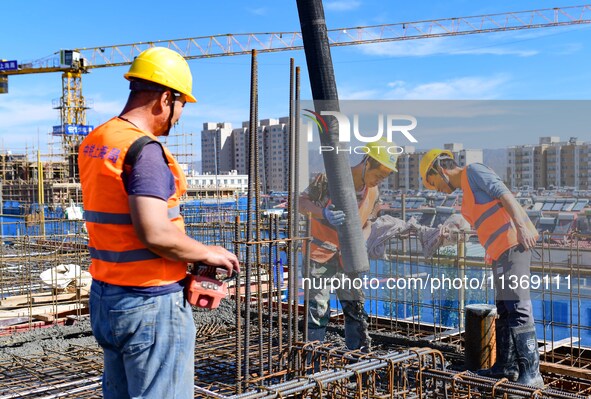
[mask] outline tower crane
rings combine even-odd
[[[53,134],[61,137],[66,153],[75,154],[82,139],[93,127],[86,125],[86,111],[88,107],[82,93],[82,75],[93,69],[129,65],[141,51],[154,46],[165,46],[178,51],[187,60],[248,54],[254,49],[261,53],[298,50],[303,48],[301,32],[287,32],[224,34],[206,36],[64,50],[55,53],[48,57],[26,63],[15,60],[0,60],[0,93],[8,93],[8,77],[14,75],[62,72],[62,94],[59,103],[61,125],[53,127]],[[483,15],[366,26],[332,29],[328,31],[328,39],[332,47],[466,35],[517,30],[547,28],[591,23],[591,4],[578,6],[561,7]]]

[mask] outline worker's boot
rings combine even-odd
[[[540,361],[536,334],[534,323],[511,328],[511,332],[515,346],[515,350],[519,372],[519,377],[516,382],[522,384],[537,388],[544,388],[544,382],[539,370]]]
[[[308,342],[319,341],[320,344],[324,341],[326,333],[326,327],[314,328],[308,326]],[[320,360],[317,356],[319,355],[314,356],[312,353],[309,353],[307,357],[306,362],[310,366],[313,362],[313,367],[307,372],[311,373],[315,373],[320,371]]]
[[[308,327],[308,342],[318,341],[323,342],[325,338],[326,332],[326,328],[324,327],[316,328]]]
[[[495,329],[496,333],[496,360],[494,364],[491,368],[478,370],[476,374],[483,376],[497,379],[506,378],[510,381],[513,382],[517,381],[519,374],[519,370],[516,357],[515,347],[510,328],[505,320],[497,320]]]
[[[345,344],[349,350],[359,350],[364,353],[369,353],[371,350],[371,339],[368,330],[368,316],[364,308],[365,304],[364,301],[354,300],[356,301],[342,301],[343,307],[343,311],[345,315],[345,323],[344,327],[345,331]]]

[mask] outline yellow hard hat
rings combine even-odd
[[[374,142],[369,143],[365,146],[368,148],[367,155],[377,161],[384,166],[393,171],[397,171],[396,163],[399,155],[396,151],[394,154],[392,148],[398,148],[395,143],[388,141],[383,137],[378,140]]]
[[[140,53],[133,62],[129,70],[124,76],[128,80],[135,78],[141,79],[167,87],[185,95],[188,102],[196,102],[195,98],[192,94],[192,75],[188,64],[184,58],[178,53],[170,49],[163,47],[152,47]]]
[[[449,150],[437,149],[430,149],[422,158],[419,167],[420,173],[424,186],[428,189],[434,190],[436,188],[427,182],[427,174],[430,170],[437,159],[444,155],[452,159],[454,159],[453,153]]]

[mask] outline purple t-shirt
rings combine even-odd
[[[129,195],[149,196],[161,199],[166,202],[175,192],[175,185],[174,178],[165,158],[161,146],[157,143],[152,142],[144,146],[126,182],[126,190]],[[155,296],[177,292],[183,290],[183,281],[162,286],[146,287],[125,287],[131,292],[142,295]]]
[[[144,146],[127,180],[126,188],[129,195],[151,196],[167,201],[175,192],[175,187],[174,178],[168,166],[161,147],[158,143],[153,142]]]

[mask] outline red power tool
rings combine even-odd
[[[214,309],[218,307],[222,299],[226,297],[228,293],[227,281],[235,276],[235,271],[228,277],[226,269],[220,267],[207,265],[199,263],[195,263],[192,267],[191,273],[188,277],[185,287],[186,298],[191,305],[207,309]],[[222,274],[217,272],[222,270]],[[227,277],[218,277],[224,275]]]

